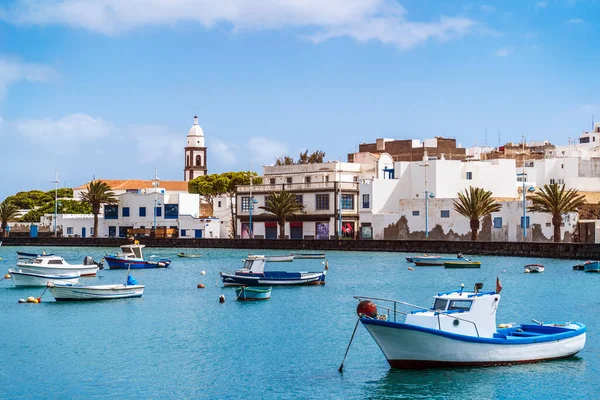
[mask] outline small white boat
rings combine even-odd
[[[292,262],[294,259],[294,255],[265,255],[264,258],[265,262]],[[249,258],[250,258],[255,256],[249,254]]]
[[[325,259],[326,255],[325,253],[292,253],[290,254],[294,256],[294,259]]]
[[[65,274],[44,274],[33,272],[27,272],[20,270],[9,269],[8,271],[15,287],[32,286],[47,286],[48,283],[54,283],[58,282],[62,283],[77,284],[79,280],[80,276],[78,272]]]
[[[142,297],[144,290],[144,285],[130,285],[120,284],[98,285],[77,285],[54,283],[48,285],[50,291],[54,297],[56,301],[77,300],[104,300]]]
[[[89,262],[89,264],[85,264],[75,265],[67,263],[62,257],[56,256],[44,256],[42,257],[37,257],[30,260],[17,262],[17,267],[25,272],[32,272],[42,274],[56,275],[70,273],[70,274],[79,273],[80,276],[95,276],[100,267],[99,268],[99,263],[94,262],[89,256],[83,262]]]
[[[527,273],[540,273],[544,272],[545,268],[543,265],[539,264],[529,264],[524,267],[524,272]]]

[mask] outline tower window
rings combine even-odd
[[[201,155],[197,155],[196,158],[196,166],[201,166],[202,164],[202,162]]]
[[[191,156],[187,155],[186,164],[188,166],[190,166],[190,157]]]

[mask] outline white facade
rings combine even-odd
[[[583,192],[595,192],[600,191],[600,158],[587,158],[561,157],[538,160],[533,160],[525,161],[526,186],[536,189],[540,188],[547,184],[565,184],[567,189],[576,189]],[[521,174],[523,169],[517,168],[517,174]]]

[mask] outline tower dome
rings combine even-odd
[[[194,115],[194,123],[188,132],[187,137],[187,143],[188,147],[204,147],[204,134],[202,129],[198,123],[198,117]]]

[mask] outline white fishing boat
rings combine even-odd
[[[477,284],[474,291],[457,290],[436,294],[432,308],[421,308],[405,302],[377,298],[355,297],[361,301],[357,310],[360,320],[379,346],[391,367],[405,369],[417,369],[443,367],[488,366],[536,362],[571,357],[583,349],[586,341],[586,326],[578,322],[555,323],[544,323],[534,320],[534,324],[506,324],[496,325],[496,313],[501,297],[498,292],[478,292],[484,284]],[[410,307],[414,310],[410,312],[399,311],[403,307]]]
[[[32,286],[47,286],[48,283],[54,283],[56,282],[74,284],[78,283],[80,276],[78,272],[63,274],[45,274],[33,272],[28,272],[21,270],[17,270],[9,269],[8,272],[12,280],[15,287]]]
[[[265,255],[264,258],[265,262],[292,262],[294,259],[294,255],[290,254],[291,255]],[[256,256],[254,255],[249,254],[249,258],[254,257]]]
[[[296,272],[280,271],[273,271],[265,270],[266,261],[265,256],[259,255],[253,255],[244,260],[244,266],[233,273],[227,272],[220,272],[224,286],[264,286],[287,285],[314,285],[325,284],[326,270],[314,272],[300,271]]]
[[[326,255],[325,253],[292,253],[290,254],[294,256],[294,259],[325,259]]]
[[[79,273],[80,276],[95,276],[97,272],[100,268],[101,264],[96,262],[89,256],[84,259],[84,264],[75,265],[67,263],[62,257],[56,256],[43,256],[30,259],[25,261],[20,259],[17,263],[17,267],[25,272],[32,272],[42,274],[56,275],[61,274],[69,274]]]
[[[539,264],[527,264],[529,265],[525,265],[524,270],[525,273],[540,273],[544,272],[545,268],[543,265]]]

